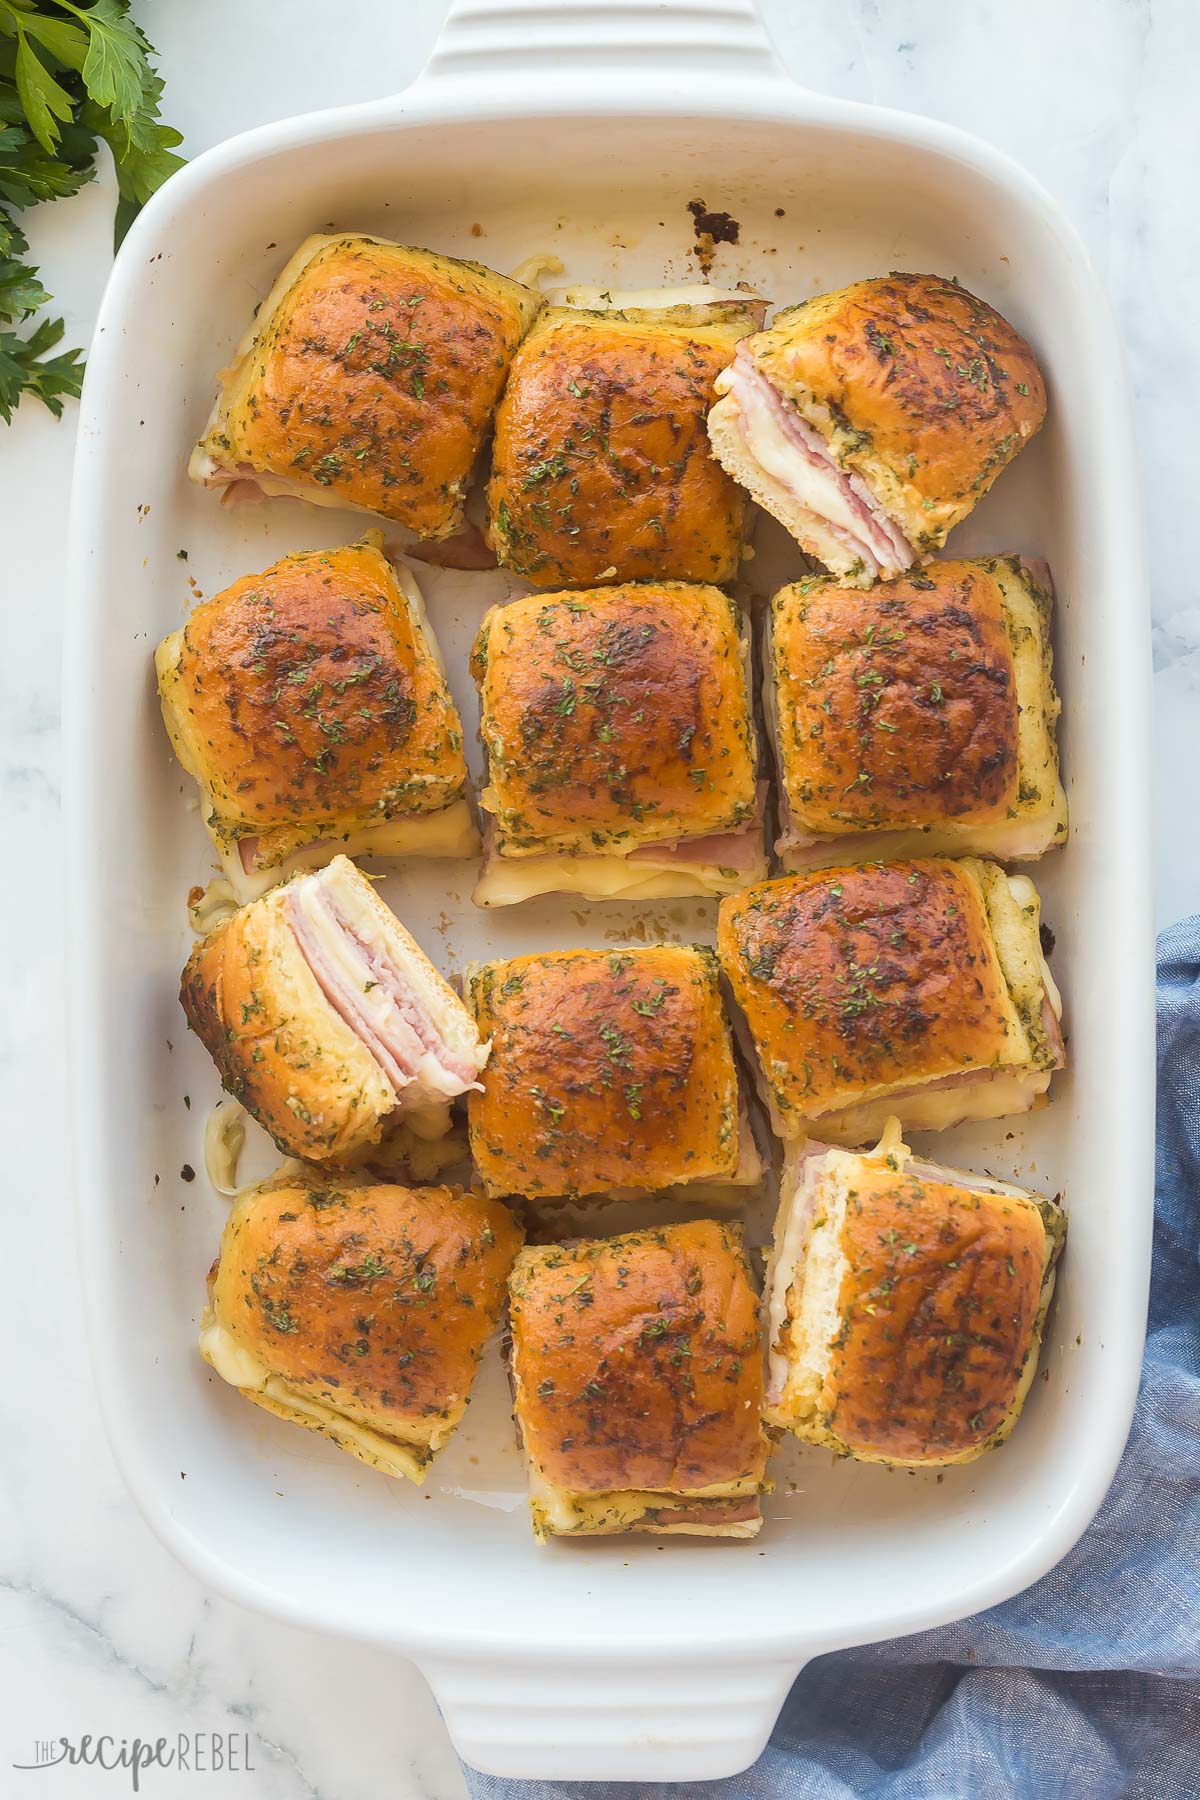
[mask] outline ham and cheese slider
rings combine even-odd
[[[731,360],[739,340],[762,323],[763,304],[740,294],[693,287],[623,294],[573,288],[542,312],[517,353],[497,416],[488,495],[488,540],[501,563],[542,589],[651,578],[725,582],[737,574],[745,530],[746,496],[713,458],[705,428],[716,376]]]
[[[1044,420],[1045,387],[1030,347],[993,308],[950,279],[924,274],[895,273],[858,282],[779,312],[769,329],[744,340],[716,385],[720,396],[707,421],[713,448],[722,465],[832,573],[861,585],[895,576],[938,549]]]
[[[780,833],[775,852],[788,871],[875,858],[970,851],[1015,860],[1034,858],[1067,838],[1067,804],[1059,776],[1055,729],[1060,706],[1052,678],[1049,571],[1014,555],[930,563],[863,592],[833,577],[809,576],[776,594],[771,606],[764,696],[779,781]]]
[[[1017,1420],[1034,1376],[1066,1221],[1055,1202],[1017,1187],[917,1159],[905,1146],[893,1120],[878,1148],[865,1155],[811,1143],[793,1150],[787,1159],[767,1280],[769,1368],[766,1419],[803,1439],[857,1459],[902,1467],[926,1467],[968,1462],[1004,1441]]]
[[[528,1463],[532,1520],[537,1538],[634,1532],[748,1539],[758,1533],[767,1444],[760,1416],[763,1387],[760,1320],[739,1226],[704,1220],[579,1244],[527,1249],[518,1257],[510,1279],[511,1361],[515,1416]]]
[[[475,1087],[488,1053],[461,1001],[351,861],[339,855],[324,870],[303,875],[244,907],[197,945],[183,972],[180,999],[189,1023],[214,1059],[225,1087],[268,1132],[282,1151],[316,1164],[346,1160],[378,1143],[390,1124],[403,1124],[419,1137],[438,1138],[450,1129],[450,1102]]]
[[[452,1435],[466,1407],[479,1360],[503,1309],[506,1278],[523,1236],[508,1209],[476,1194],[442,1186],[412,1188],[308,1170],[279,1175],[240,1194],[230,1213],[210,1276],[200,1332],[200,1354],[218,1375],[259,1407],[320,1434],[380,1473],[422,1482],[431,1459]]]
[[[406,566],[384,557],[381,534],[372,532],[357,544],[285,557],[261,574],[246,576],[200,606],[157,649],[156,666],[164,720],[179,760],[201,786],[204,820],[236,898],[251,899],[297,868],[325,861],[340,848],[354,855],[468,857],[480,849],[469,801],[462,729],[417,584]]]
[[[221,376],[218,400],[189,464],[190,479],[236,500],[281,495],[384,517],[405,528],[410,539],[448,539],[460,529],[469,477],[489,428],[514,352],[541,305],[539,293],[479,265],[359,233],[309,236],[286,264]]]
[[[492,1040],[489,1063],[467,1105],[472,1156],[487,1192],[551,1200],[591,1194],[612,1198],[674,1190],[710,1201],[736,1198],[761,1175],[761,1165],[741,1096],[730,1031],[722,1009],[716,960],[711,951],[695,946],[656,945],[609,951],[560,951],[483,964],[467,971],[466,991],[481,1037]]]
[[[912,1130],[931,1130],[1023,1112],[1043,1104],[1053,1072],[1065,1062],[1058,993],[1041,950],[1039,898],[1031,882],[984,860],[926,860],[830,869],[763,883],[721,903],[718,953],[749,1033],[761,1093],[778,1136],[788,1141],[810,1136],[846,1146],[875,1142],[890,1114]]]
[[[489,770],[480,805],[489,816],[476,904],[499,907],[552,891],[575,892],[593,900],[725,894],[766,872],[758,752],[750,689],[747,632],[738,604],[713,586],[650,583],[525,597],[490,610],[482,622],[471,660],[481,699],[481,735]]]

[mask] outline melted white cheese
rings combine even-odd
[[[201,1355],[224,1381],[237,1388],[248,1391],[264,1389],[271,1378],[271,1372],[263,1363],[238,1344],[218,1322],[211,1307],[206,1307],[202,1316],[199,1343]]]
[[[844,478],[832,468],[815,464],[791,441],[770,404],[754,382],[738,382],[735,392],[741,436],[751,456],[773,479],[786,489],[795,503],[848,533],[857,544],[864,530],[860,514],[846,492]]]
[[[812,1415],[818,1406],[834,1338],[840,1323],[840,1295],[848,1264],[840,1243],[850,1176],[857,1160],[834,1148],[821,1157],[809,1157],[799,1172],[776,1223],[776,1240],[768,1299],[770,1392],[779,1397],[767,1407],[768,1417],[787,1426]]]
[[[247,1115],[244,1107],[234,1098],[227,1096],[213,1106],[206,1121],[204,1136],[204,1160],[206,1172],[214,1189],[224,1197],[231,1198],[238,1192],[237,1176],[238,1166],[246,1135],[245,1120]]]
[[[977,1082],[903,1095],[888,1095],[825,1114],[811,1122],[812,1133],[841,1146],[861,1145],[878,1137],[890,1115],[897,1115],[908,1132],[948,1130],[962,1123],[988,1120],[1035,1109],[1050,1084],[1051,1071],[1021,1069],[984,1071]],[[810,1128],[802,1120],[798,1129],[801,1136]]]
[[[404,928],[375,900],[369,885],[345,857],[340,856],[318,874],[301,878],[288,889],[290,904],[296,905],[338,979],[350,989],[382,1040],[388,1039],[397,1002],[386,981],[376,981],[361,949],[322,900],[327,895],[358,938],[383,961],[393,963],[438,1035],[452,1050],[482,1070],[489,1048],[480,1045],[474,1020]],[[434,1050],[425,1049],[416,1064],[411,1091],[405,1090],[404,1111],[416,1101],[436,1108],[441,1099],[463,1092],[459,1078],[444,1068]],[[441,1135],[448,1126],[448,1112],[444,1112],[441,1130],[428,1135]]]
[[[800,848],[779,850],[782,869],[789,873],[865,860],[890,860],[961,853],[968,849],[972,854],[1019,861],[1038,859],[1057,841],[1057,815],[1050,805],[1039,812],[987,823],[945,821],[933,826],[825,835]]]
[[[639,1490],[624,1490],[598,1494],[579,1494],[554,1486],[530,1465],[529,1472],[530,1504],[536,1535],[599,1535],[631,1530],[652,1508],[690,1508],[701,1499],[738,1497],[759,1492],[761,1485],[755,1478],[687,1493]],[[757,1520],[709,1526],[675,1527],[692,1535],[751,1536],[759,1529]],[[670,1531],[669,1518],[655,1523],[654,1531]]]
[[[370,1429],[288,1385],[233,1339],[216,1318],[210,1306],[202,1314],[199,1344],[201,1356],[222,1379],[277,1416],[321,1432],[362,1462],[392,1476],[403,1477],[419,1484],[424,1481],[430,1456],[450,1434],[457,1419],[439,1419],[429,1434],[428,1446],[417,1440],[410,1446]]]
[[[313,826],[324,834],[317,842],[298,848],[277,864],[249,873],[244,868],[236,846],[216,846],[225,877],[241,903],[255,899],[302,870],[319,868],[340,852],[353,859],[373,857],[391,859],[413,856],[462,860],[478,855],[481,841],[467,799],[459,799],[435,812],[387,821],[336,834],[327,827]]]
[[[1056,1017],[1061,1020],[1063,1013],[1063,1007],[1061,995],[1050,969],[1041,945],[1040,922],[1040,897],[1031,879],[1025,876],[1008,876],[1007,883],[1012,896],[1027,919],[1032,919],[1034,928],[1031,937],[1031,946],[1036,943],[1036,954],[1043,987]]]
[[[557,892],[577,894],[590,900],[623,899],[654,899],[731,894],[765,876],[766,862],[747,871],[703,863],[657,862],[641,856],[634,860],[616,856],[587,856],[565,853],[517,858],[489,857],[485,862],[472,896],[476,905],[487,908],[514,905],[541,894]]]
[[[535,252],[524,259],[513,269],[509,271],[508,278],[537,292],[541,277],[545,274],[562,274],[564,267],[562,260],[555,255],[542,252]]]

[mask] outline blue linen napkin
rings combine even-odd
[[[681,1784],[553,1783],[499,1779],[464,1770],[473,1800],[1011,1800],[1196,1800],[1200,1793],[1200,916],[1164,931],[1158,946],[1158,1065],[1156,1211],[1148,1343],[1131,1440],[1098,1516],[1068,1557],[1029,1590],[980,1615],[936,1630],[815,1659],[798,1678],[768,1748],[751,1770],[726,1780]]]

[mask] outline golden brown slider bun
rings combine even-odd
[[[510,1281],[511,1357],[515,1413],[529,1467],[531,1508],[536,1536],[606,1534],[626,1531],[747,1538],[758,1532],[767,1445],[761,1423],[762,1363],[758,1302],[743,1249],[741,1226],[704,1220],[567,1246],[526,1249],[517,1259]]]
[[[743,341],[733,362],[717,381],[718,400],[709,417],[709,434],[720,463],[831,572],[862,585],[897,574],[937,550],[1044,420],[1045,387],[1030,347],[993,308],[954,281],[939,276],[896,272],[862,281],[779,312],[769,329]]]
[[[768,882],[721,902],[717,951],[748,1029],[762,1094],[778,1135],[791,1141],[807,1135],[850,1146],[875,1141],[891,1113],[914,1131],[1022,1112],[1042,1103],[1053,1071],[1066,1060],[1058,1021],[1060,1001],[1040,946],[1040,902],[1032,883],[986,861],[926,859],[818,871]]]
[[[757,304],[734,297],[714,304],[671,306],[669,288],[652,307],[584,309],[554,306],[545,308],[517,353],[497,416],[488,499],[488,539],[500,562],[543,589],[645,579],[723,582],[736,575],[743,547],[745,497],[711,455],[705,424],[716,376],[762,316]]]
[[[247,480],[258,494],[283,494],[394,519],[417,538],[446,538],[459,528],[468,478],[488,429],[514,352],[541,304],[539,294],[482,266],[360,233],[309,236],[287,263],[223,375],[215,410],[188,466],[192,480],[218,488]]]
[[[209,1280],[209,1302],[201,1320],[200,1353],[220,1376],[261,1407],[325,1436],[372,1468],[421,1482],[432,1456],[446,1443],[465,1411],[480,1356],[503,1308],[506,1275],[522,1242],[521,1228],[506,1208],[479,1195],[444,1186],[412,1188],[308,1171],[279,1174],[240,1195],[230,1214]]]
[[[1036,857],[1067,836],[1067,806],[1059,776],[1055,729],[1060,703],[1052,679],[1049,571],[1015,556],[933,562],[864,592],[826,576],[810,576],[778,592],[772,603],[765,692],[781,789],[779,859],[791,871],[868,858],[968,851],[1019,860]]]
[[[260,574],[245,576],[202,605],[160,645],[155,660],[164,719],[179,760],[202,787],[205,821],[237,898],[251,899],[298,864],[325,861],[341,846],[355,854],[471,856],[480,848],[468,801],[462,730],[416,582],[403,564],[395,567],[382,552],[382,534],[373,531],[357,544],[288,556]]]
[[[1055,1202],[1012,1186],[913,1158],[892,1120],[883,1142],[867,1156],[815,1144],[796,1147],[787,1159],[768,1281],[769,1355],[768,1420],[805,1440],[863,1460],[899,1466],[933,1466],[970,1461],[1005,1440],[1016,1421],[1034,1376],[1066,1221]]]
[[[530,955],[473,967],[466,974],[466,995],[481,1036],[492,1041],[488,1065],[468,1105],[471,1152],[487,1191],[552,1199],[577,1194],[646,1193],[688,1184],[746,1185],[760,1175],[759,1159],[740,1101],[732,1043],[720,998],[713,952],[694,946],[657,945],[607,952],[579,950]]]
[[[480,803],[493,820],[476,902],[501,906],[543,891],[574,891],[592,898],[643,898],[728,892],[765,870],[746,636],[740,608],[716,587],[676,583],[651,583],[526,597],[488,611],[475,642],[471,663],[481,697],[481,733],[490,772]]]
[[[450,1102],[473,1086],[488,1055],[462,1002],[352,863],[338,855],[326,869],[303,875],[246,906],[197,944],[182,974],[180,999],[189,1023],[214,1059],[225,1087],[269,1133],[281,1150],[314,1163],[343,1161],[378,1143],[390,1118],[431,1139],[450,1129]]]

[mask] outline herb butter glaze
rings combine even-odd
[[[591,852],[733,830],[755,816],[757,755],[741,608],[716,587],[675,583],[648,583],[525,597],[486,614],[471,657],[481,700],[481,732],[490,770],[482,804],[495,818],[499,849],[510,857],[546,848]]]
[[[748,341],[746,349],[759,369],[821,430],[840,467],[860,474],[888,514],[897,520],[919,553],[939,550],[951,528],[965,518],[1002,470],[1041,426],[1046,410],[1045,386],[1030,346],[996,310],[955,281],[935,275],[894,272],[824,294],[778,313],[770,329]]]
[[[682,310],[684,320],[668,311],[587,312],[570,308],[546,308],[517,353],[497,418],[489,501],[488,539],[502,564],[542,588],[655,578],[723,582],[737,574],[745,527],[745,497],[711,455],[705,423],[716,377],[756,322],[756,308],[732,304]]]
[[[461,723],[427,632],[379,547],[363,543],[287,556],[261,573],[243,577],[194,610],[180,633],[167,640],[159,659],[160,689],[172,741],[185,766],[206,785],[207,824],[220,849],[254,836],[258,862],[271,866],[312,838],[438,811],[465,794],[467,777]]]
[[[532,1248],[518,1257],[509,1284],[516,1414],[534,1482],[534,1530],[627,1530],[631,1511],[653,1530],[670,1524],[671,1512],[658,1509],[685,1496],[693,1524],[727,1524],[756,1525],[767,1445],[760,1419],[762,1376],[758,1306],[738,1225],[701,1220],[568,1247]],[[575,1515],[559,1522],[539,1498],[539,1489],[554,1488]]]
[[[485,964],[468,971],[467,994],[481,1037],[492,1039],[491,1055],[468,1105],[472,1154],[487,1191],[547,1198],[624,1189],[653,1191],[693,1181],[736,1176],[740,1154],[739,1091],[730,1033],[721,1008],[716,960],[711,951],[694,946],[657,945],[615,951],[566,951]]]
[[[203,462],[192,464],[195,478],[204,479],[203,456],[223,469],[280,477],[311,498],[364,510],[401,524],[417,537],[444,538],[458,529],[468,479],[492,419],[513,353],[541,304],[536,292],[479,265],[362,234],[308,239],[282,274],[226,377],[214,419],[198,447]]]

